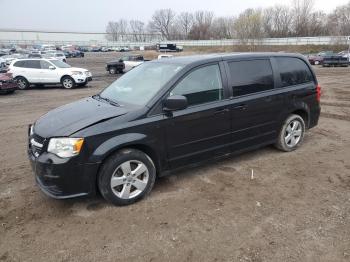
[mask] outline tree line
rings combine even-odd
[[[277,5],[266,8],[250,8],[245,10],[237,16],[215,16],[213,12],[209,11],[183,12],[178,14],[171,9],[164,9],[156,10],[148,23],[137,20],[131,20],[121,19],[117,21],[110,21],[106,27],[107,39],[111,41],[118,41],[123,36],[128,35],[134,41],[145,41],[148,35],[159,35],[162,39],[169,40],[187,40],[230,39],[235,38],[243,40],[267,38],[290,37],[323,36],[350,35],[350,1],[346,4],[337,7],[328,14],[315,8],[315,0],[292,0],[290,5]]]

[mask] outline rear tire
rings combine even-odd
[[[76,84],[73,78],[69,76],[66,76],[62,78],[61,83],[63,88],[67,89],[71,89],[75,87],[76,85]]]
[[[294,114],[291,114],[285,121],[280,131],[277,142],[275,145],[275,147],[282,151],[286,152],[290,152],[295,150],[302,144],[305,132],[305,123],[302,117],[298,115]]]
[[[16,77],[15,79],[18,85],[18,89],[23,90],[28,89],[30,85],[27,79],[23,77],[19,76],[20,77]]]
[[[156,169],[151,158],[141,151],[134,149],[122,149],[108,158],[103,165],[99,173],[98,182],[98,187],[102,195],[107,201],[119,206],[133,204],[148,194],[153,188],[156,176]]]

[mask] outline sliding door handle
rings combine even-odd
[[[234,106],[233,108],[234,110],[238,110],[242,111],[247,109],[247,108],[246,104],[240,104],[242,105]]]
[[[219,109],[214,112],[214,115],[219,114],[221,114],[226,113],[230,111],[229,108],[225,108],[223,109]]]

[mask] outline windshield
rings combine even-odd
[[[123,102],[132,104],[141,105],[147,104],[150,100],[163,86],[166,83],[179,71],[184,67],[180,65],[159,63],[145,63],[133,69],[114,82],[101,93],[100,96],[115,101],[123,103]]]
[[[51,64],[52,63],[59,68],[70,68],[71,66],[59,60],[50,60]]]

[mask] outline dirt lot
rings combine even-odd
[[[32,89],[27,91],[18,91],[14,95],[0,96],[0,261],[256,261],[350,261],[350,68],[315,68],[323,89],[322,112],[319,126],[309,131],[301,148],[293,153],[282,153],[270,147],[176,174],[158,180],[150,196],[137,204],[125,207],[115,207],[108,204],[100,197],[60,201],[51,199],[42,194],[36,185],[25,152],[26,147],[27,125],[49,110],[74,100],[94,94],[117,78],[107,75],[104,70],[105,61],[111,60],[112,54],[94,54],[82,59],[68,60],[73,65],[89,68],[96,78],[87,87],[71,90],[63,90],[58,87]],[[251,169],[255,171],[251,180]],[[148,53],[150,58],[156,54]]]

